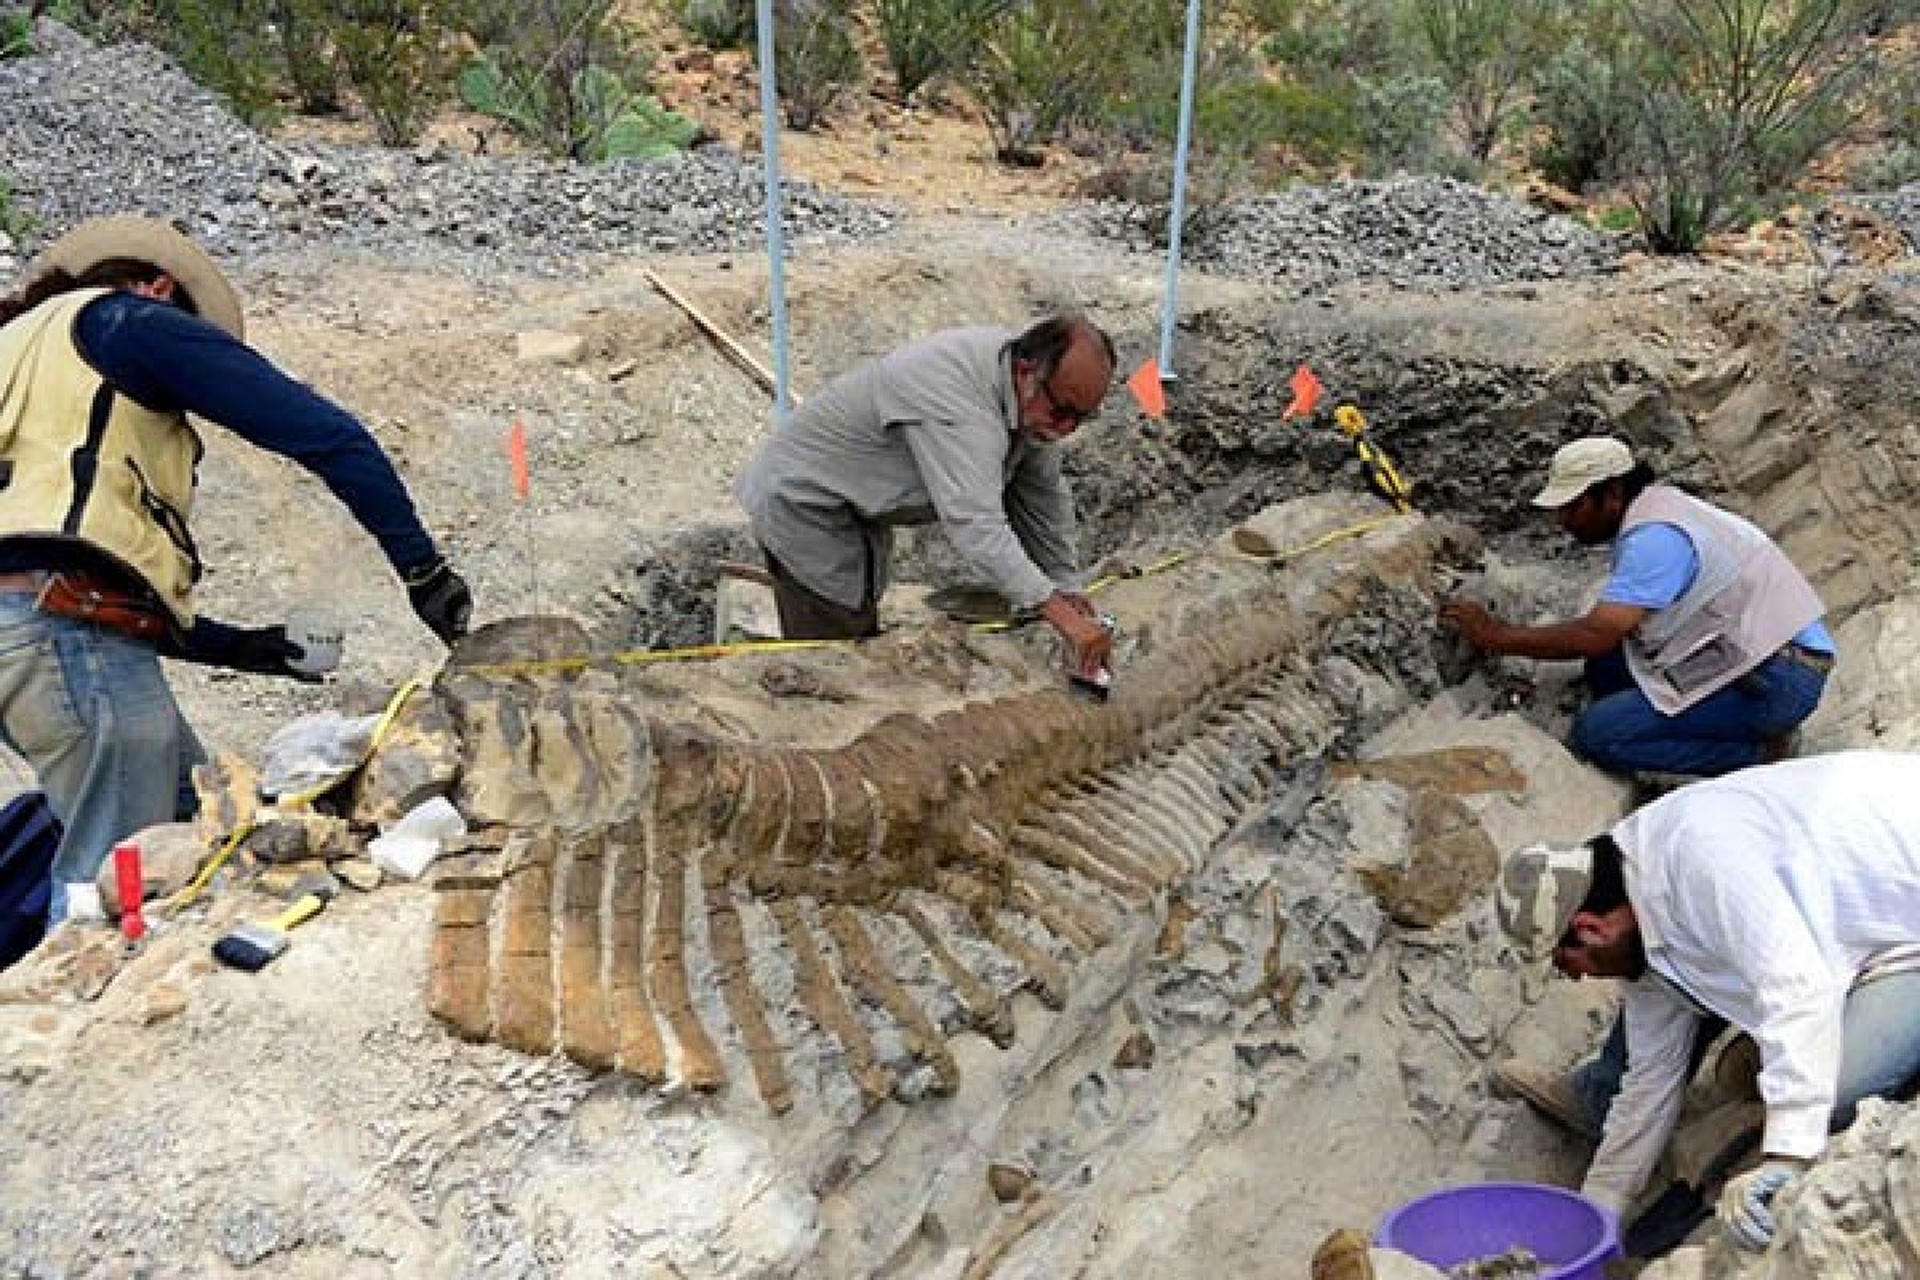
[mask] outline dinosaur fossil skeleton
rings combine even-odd
[[[978,636],[949,625],[830,655],[839,701],[769,697],[762,685],[769,664],[746,660],[644,678],[598,671],[558,678],[450,668],[438,687],[464,742],[460,808],[500,846],[451,859],[438,876],[429,1004],[459,1034],[697,1089],[719,1088],[744,1060],[765,1103],[778,1113],[794,1104],[790,1047],[798,1035],[828,1036],[853,1084],[866,1099],[952,1091],[959,1079],[948,1038],[973,1029],[1005,1048],[1015,1037],[1011,998],[1023,988],[1054,1009],[1070,995],[1076,966],[1131,923],[1157,928],[1176,886],[1261,799],[1276,772],[1323,753],[1342,730],[1314,690],[1316,661],[1338,646],[1337,629],[1383,591],[1427,595],[1441,527],[1410,516],[1286,565],[1214,549],[1157,578],[1121,582],[1102,600],[1122,621],[1121,679],[1108,703],[1087,702],[1057,688],[1041,636]],[[1316,499],[1282,509],[1306,537],[1352,517],[1353,507]]]

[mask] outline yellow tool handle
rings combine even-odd
[[[284,911],[266,923],[267,928],[283,932],[288,931],[319,913],[324,907],[325,901],[316,894],[307,894],[297,900]]]

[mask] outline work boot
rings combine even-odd
[[[1569,1074],[1563,1070],[1549,1070],[1520,1059],[1508,1059],[1496,1065],[1493,1071],[1494,1080],[1507,1092],[1522,1099],[1544,1116],[1577,1135],[1596,1140],[1600,1135],[1590,1116],[1584,1100],[1572,1084]]]
[[[1370,1242],[1364,1234],[1354,1229],[1342,1228],[1331,1233],[1316,1250],[1311,1263],[1310,1280],[1375,1280],[1376,1273],[1372,1265]]]

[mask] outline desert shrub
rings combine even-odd
[[[1891,68],[1879,78],[1873,97],[1874,115],[1884,146],[1857,166],[1853,178],[1859,185],[1871,189],[1893,189],[1920,179],[1920,54],[1909,53],[1904,64]],[[1913,6],[1920,10],[1920,0]]]
[[[1385,70],[1396,55],[1396,0],[1248,0],[1246,18],[1263,36],[1263,52],[1270,62],[1289,71],[1295,78],[1339,78]]]
[[[458,76],[460,95],[468,106],[502,120],[517,132],[556,154],[584,160],[606,157],[607,132],[638,96],[639,63],[614,17],[615,0],[466,0],[465,19],[477,40],[482,32],[491,36],[481,54],[469,60]]]
[[[119,12],[108,18],[110,29],[126,23],[131,32],[164,48],[191,78],[223,97],[237,115],[257,125],[268,123],[277,115],[284,72],[283,56],[274,32],[272,0],[157,0],[135,12]]]
[[[1860,168],[1857,179],[1860,185],[1871,190],[1893,190],[1920,180],[1920,146],[1910,143],[1896,143],[1867,160]]]
[[[1313,166],[1332,165],[1351,152],[1361,141],[1353,85],[1321,89],[1290,83],[1248,79],[1199,91],[1195,106],[1195,133],[1210,148],[1252,151],[1279,146]]]
[[[754,40],[757,28],[756,9],[753,0],[686,0],[679,8],[679,20],[682,27],[708,47],[714,49],[733,49],[747,46]]]
[[[10,176],[0,171],[0,233],[17,238],[32,230],[35,224],[33,219],[17,202]]]
[[[1626,3],[1619,10],[1636,76],[1630,130],[1622,158],[1623,177],[1650,247],[1663,252],[1692,251],[1708,233],[1732,223],[1743,204],[1759,208],[1802,172],[1814,153],[1844,130],[1872,69],[1865,35],[1884,18],[1879,0],[1672,0],[1660,5]]]
[[[1545,62],[1535,78],[1532,114],[1537,133],[1530,159],[1548,179],[1577,193],[1620,171],[1624,148],[1633,128],[1634,74],[1624,48],[1616,37],[1594,42],[1578,35]]]
[[[1507,121],[1525,93],[1528,76],[1538,58],[1556,43],[1555,28],[1561,5],[1559,0],[1407,0],[1407,19],[1418,34],[1428,63],[1450,93],[1465,147],[1478,162],[1488,161]],[[1386,94],[1401,114],[1425,97],[1410,73],[1399,72],[1379,83],[1399,85],[1399,91]]]
[[[941,75],[956,73],[971,63],[984,33],[1013,0],[875,0],[876,14],[889,65],[903,101],[910,99],[919,88]]]
[[[431,113],[444,96],[456,63],[452,48],[455,33],[448,24],[454,14],[442,0],[353,0],[349,3],[329,5],[332,15],[322,28],[375,127],[379,140],[388,145],[404,145],[417,139]]]
[[[849,0],[781,0],[775,6],[775,48],[776,82],[784,116],[789,127],[804,132],[814,128],[845,89],[860,82],[865,65],[853,41]]]
[[[1591,221],[1601,230],[1616,234],[1635,230],[1639,224],[1638,213],[1630,206],[1611,206],[1601,210]]]
[[[1099,70],[1096,51],[1100,17],[1098,0],[1024,0],[1001,14],[986,31],[967,79],[981,105],[996,154],[1003,163],[1029,165],[1039,163],[1038,148],[1055,137],[1070,120],[1084,118],[1096,97],[1092,78]]]
[[[287,78],[301,114],[331,114],[340,110],[340,73],[329,31],[336,6],[324,0],[273,0],[273,21]]]
[[[619,74],[595,64],[582,69],[568,90],[564,107],[545,96],[550,90],[543,79],[512,80],[501,64],[483,55],[469,62],[460,75],[461,95],[470,107],[501,119],[518,133],[548,141],[573,158],[593,163],[623,157],[657,158],[683,149],[699,139],[699,127],[634,89]],[[568,112],[563,149],[557,131],[562,110]]]
[[[1438,132],[1454,99],[1447,84],[1437,77],[1405,72],[1376,78],[1361,78],[1354,110],[1360,139],[1371,168],[1381,171],[1400,169],[1426,169],[1434,157]]]
[[[33,20],[27,12],[9,10],[0,13],[0,59],[20,57],[32,53]]]

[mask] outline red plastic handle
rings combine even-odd
[[[129,842],[117,845],[113,851],[116,881],[121,910],[121,928],[124,936],[131,942],[144,936],[145,926],[142,910],[144,890],[140,851],[137,845]]]

